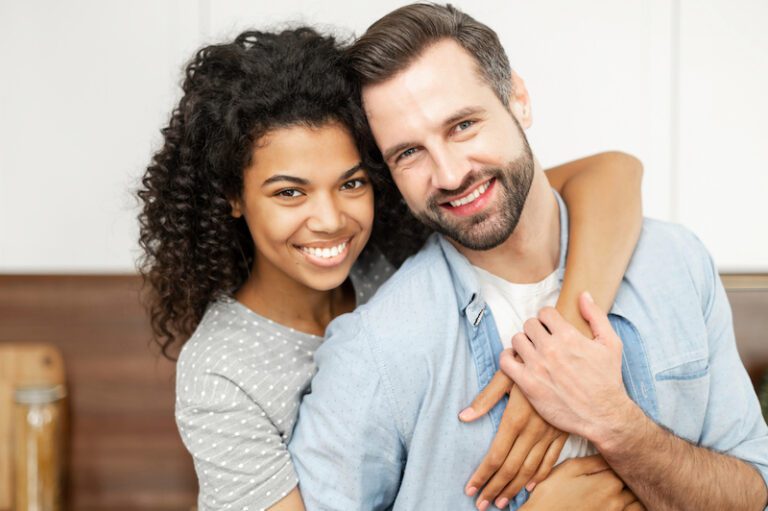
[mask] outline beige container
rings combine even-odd
[[[18,511],[60,511],[62,500],[62,483],[64,452],[64,401],[66,394],[63,384],[51,386],[34,386],[18,388],[14,394],[14,485],[14,509]]]
[[[30,342],[9,343],[3,342],[0,345],[0,511],[25,511],[27,507],[17,507],[15,494],[17,478],[16,471],[16,447],[18,443],[16,431],[17,413],[16,393],[17,389],[39,388],[50,388],[65,384],[65,370],[62,354],[54,345]],[[26,425],[20,433],[27,434]],[[60,452],[66,452],[62,446]],[[66,428],[66,421],[62,427]]]

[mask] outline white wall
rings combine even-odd
[[[723,271],[768,270],[768,236],[763,225],[768,213],[764,197],[768,191],[768,98],[768,72],[764,55],[768,54],[768,4],[763,0],[626,0],[468,1],[453,2],[498,31],[514,67],[526,81],[533,98],[534,126],[528,133],[534,150],[546,166],[605,149],[623,149],[637,155],[645,162],[644,205],[647,215],[684,223],[700,234]],[[131,272],[136,254],[136,205],[131,193],[160,139],[159,132],[179,94],[181,67],[199,45],[234,36],[243,28],[276,26],[286,21],[310,23],[344,34],[360,33],[374,20],[405,1],[386,0],[372,6],[350,0],[302,1],[207,0],[55,1],[0,2],[0,272]]]

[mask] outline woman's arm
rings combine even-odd
[[[175,417],[183,443],[193,458],[198,479],[200,507],[209,510],[225,510],[229,504],[232,509],[264,509],[273,507],[277,510],[302,510],[291,459],[281,433],[270,416],[258,404],[256,394],[247,393],[245,380],[238,375],[248,374],[251,366],[248,358],[234,361],[231,352],[211,350],[211,356],[197,356],[189,350],[182,354],[178,368]],[[202,352],[204,348],[197,346],[194,351]]]
[[[569,245],[564,279],[556,307],[564,317],[580,331],[592,339],[591,330],[579,312],[578,297],[582,291],[589,290],[597,303],[606,310],[610,308],[639,236],[642,223],[641,192],[642,164],[635,158],[622,152],[607,152],[570,162],[546,171],[551,185],[561,194],[569,209]],[[477,495],[478,504],[485,501],[501,503],[502,507],[528,482],[537,483],[547,477],[562,448],[566,436],[544,422],[506,375],[500,371],[460,416],[461,420],[472,421],[486,414],[504,394],[510,393],[508,404],[495,438],[487,454],[466,485],[465,492],[471,496]]]
[[[591,338],[591,330],[578,311],[578,295],[588,289],[598,305],[604,310],[609,311],[640,234],[642,224],[641,191],[642,165],[635,157],[619,152],[606,152],[561,165],[547,170],[546,174],[552,186],[561,194],[569,209],[569,243],[565,275],[556,307],[566,319],[580,331]]]
[[[305,511],[305,509],[301,495],[298,487],[295,487],[292,491],[279,501],[267,509],[270,511]]]
[[[644,510],[643,506],[599,455],[568,460],[555,468],[549,478],[536,486],[527,502],[521,507],[521,511],[544,511],[556,509],[568,509],[572,511],[586,511],[610,509],[640,511]]]

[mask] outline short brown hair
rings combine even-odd
[[[496,33],[490,28],[449,4],[415,3],[397,9],[383,17],[370,26],[363,36],[349,48],[348,53],[351,65],[363,86],[385,81],[404,69],[430,46],[443,39],[453,39],[460,45],[476,60],[481,77],[494,91],[503,104],[507,107],[512,90],[511,71],[509,61]]]

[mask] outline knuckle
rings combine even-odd
[[[536,365],[532,366],[532,370],[535,376],[540,380],[545,380],[548,376],[548,372],[546,368],[541,365]]]
[[[543,321],[546,321],[551,320],[556,312],[554,308],[549,306],[546,306],[539,310],[538,318]]]
[[[575,342],[580,339],[581,335],[576,329],[572,329],[568,328],[561,332],[562,337],[563,341],[568,342]]]
[[[503,466],[498,472],[498,477],[504,481],[509,481],[517,474],[517,470],[515,470],[507,466]]]
[[[512,338],[512,342],[513,346],[518,347],[524,343],[524,342],[528,342],[528,337],[522,332],[517,332]]]
[[[525,413],[518,413],[511,418],[509,422],[509,427],[513,432],[517,433],[523,430],[526,425],[528,421],[529,414]]]
[[[524,322],[523,327],[523,328],[525,332],[529,332],[533,329],[538,325],[540,325],[539,319],[535,318],[529,318]]]
[[[490,471],[494,472],[498,470],[501,466],[504,460],[504,458],[501,454],[496,452],[493,452],[488,455],[486,462],[488,468],[489,466]]]
[[[520,470],[520,474],[527,480],[531,478],[535,473],[539,465],[539,460],[535,460],[527,459],[523,464]]]
[[[557,349],[555,345],[551,343],[545,343],[539,348],[539,352],[546,358],[551,359],[559,359],[561,350]]]

